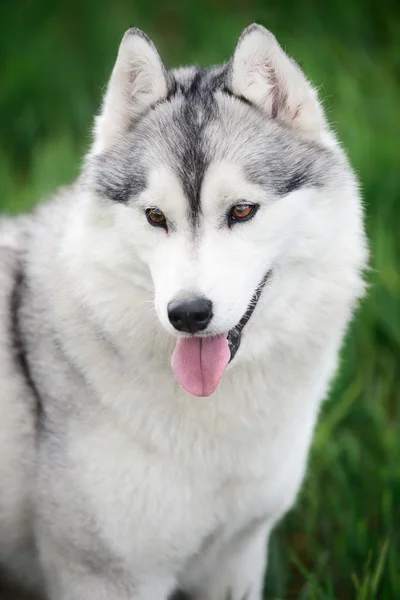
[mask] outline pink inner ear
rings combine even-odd
[[[293,117],[293,121],[294,120],[300,115],[301,105],[300,103],[296,108],[295,113]]]
[[[247,28],[239,39],[232,62],[232,88],[234,92],[248,99],[262,109],[269,117],[278,119],[294,127],[307,138],[318,139],[326,132],[327,127],[322,108],[312,87],[296,62],[287,55],[271,33],[261,26],[254,25]]]

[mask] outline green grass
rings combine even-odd
[[[348,335],[342,358],[340,371],[321,416],[310,457],[308,474],[295,509],[282,521],[270,543],[270,562],[265,597],[271,600],[295,598],[303,600],[394,600],[400,597],[400,235],[400,187],[399,164],[400,136],[400,9],[389,1],[356,0],[321,2],[241,0],[169,3],[162,0],[53,2],[22,0],[0,6],[0,206],[3,211],[20,212],[74,177],[78,171],[80,156],[89,145],[92,116],[97,107],[123,31],[132,24],[142,27],[155,39],[168,65],[195,62],[204,65],[228,59],[242,27],[256,19],[272,29],[286,49],[297,58],[320,89],[330,120],[343,141],[362,183],[367,215],[367,226],[372,251],[369,293]]]

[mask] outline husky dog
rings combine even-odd
[[[336,368],[339,348],[354,307],[364,291],[363,272],[368,257],[357,181],[323,114],[317,95],[296,63],[286,55],[272,34],[257,24],[245,29],[228,64],[207,69],[193,67],[167,70],[149,37],[135,28],[125,34],[94,131],[94,142],[77,182],[30,215],[3,222],[1,235],[0,456],[0,563],[4,576],[51,600],[165,600],[180,589],[195,600],[261,600],[267,543],[272,528],[293,503],[302,480],[317,414]]]

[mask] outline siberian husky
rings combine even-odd
[[[165,600],[180,589],[196,600],[260,600],[267,561],[267,543],[272,528],[294,502],[305,471],[309,446],[320,406],[336,368],[343,336],[357,302],[364,292],[363,273],[368,257],[357,179],[327,122],[317,95],[297,64],[286,55],[272,34],[257,24],[244,30],[229,63],[207,69],[192,67],[167,70],[151,40],[137,28],[125,33],[94,130],[94,140],[77,181],[30,215],[3,221],[0,243],[0,383],[0,564],[5,577],[50,600]]]

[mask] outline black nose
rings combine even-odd
[[[199,298],[188,301],[171,301],[168,306],[168,316],[171,323],[177,331],[182,331],[190,333],[195,333],[206,329],[212,318],[212,302],[203,298]]]

